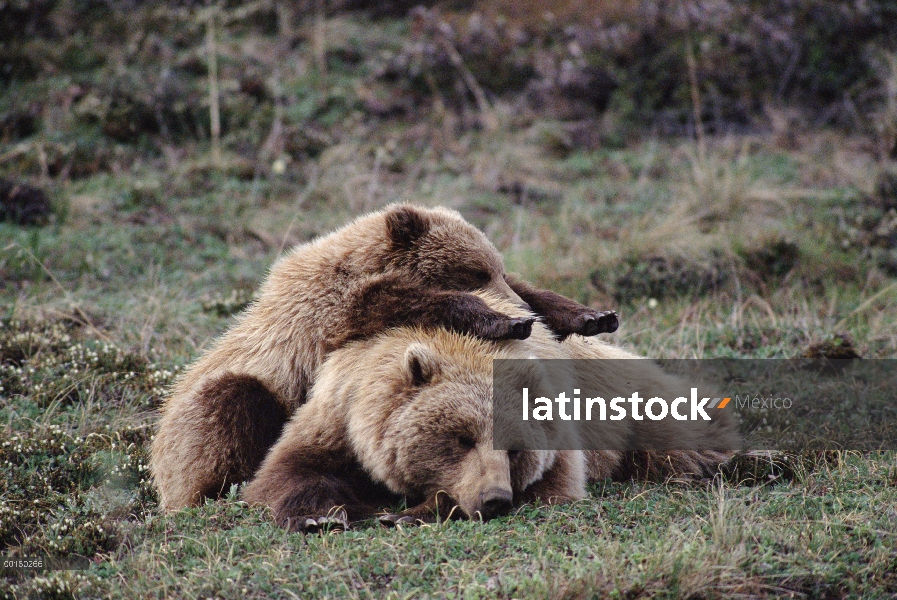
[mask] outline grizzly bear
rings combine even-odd
[[[366,339],[392,327],[415,325],[442,328],[487,340],[522,339],[529,337],[535,316],[529,312],[513,318],[494,310],[470,291],[486,289],[536,313],[557,339],[614,331],[618,324],[615,312],[598,312],[575,302],[507,276],[500,255],[484,235],[452,210],[393,205],[363,217],[325,237],[295,248],[272,267],[258,297],[209,351],[191,366],[170,393],[153,445],[150,467],[164,508],[175,509],[194,504],[252,476],[292,413],[303,403],[315,372],[328,354],[354,340]]]
[[[526,502],[558,503],[584,498],[588,479],[711,475],[732,453],[725,450],[656,452],[586,451],[505,451],[493,449],[493,358],[638,358],[613,346],[578,337],[557,345],[550,331],[537,322],[528,340],[495,342],[442,330],[411,328],[394,329],[334,351],[320,369],[307,403],[297,410],[242,496],[249,502],[270,506],[279,525],[309,533],[324,527],[347,528],[352,521],[368,518],[404,499],[413,506],[403,512],[381,516],[383,524],[410,523],[457,516],[488,520]],[[662,447],[675,448],[689,436],[688,447],[734,449],[740,443],[731,420],[722,419],[706,429],[680,428],[678,422],[652,422],[636,432],[628,422],[603,431],[602,447],[622,447],[631,435],[646,436]],[[642,361],[595,361],[611,393],[634,385],[646,397],[661,395],[675,380]],[[538,394],[545,384],[536,361],[521,361],[522,370],[514,375]],[[527,312],[502,299],[484,293],[481,297],[498,312],[521,316]],[[523,422],[515,421],[502,426],[522,428]],[[536,430],[519,432],[523,435],[540,435]],[[569,435],[558,428],[551,435]]]

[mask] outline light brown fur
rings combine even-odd
[[[558,345],[549,330],[537,324],[528,340],[496,342],[484,341],[442,330],[398,329],[345,347],[331,354],[320,370],[308,403],[296,412],[243,495],[248,501],[271,506],[279,523],[293,529],[313,531],[327,523],[345,528],[351,520],[368,517],[404,496],[418,504],[404,513],[385,517],[390,523],[432,519],[438,510],[443,517],[455,507],[456,516],[491,518],[524,501],[562,502],[585,497],[585,481],[615,477],[711,474],[731,454],[726,451],[625,452],[613,451],[493,451],[492,359],[527,358],[629,359],[638,357],[607,344],[576,337]],[[659,447],[694,447],[737,448],[738,438],[731,423],[721,421],[711,428],[681,427],[668,421],[648,423],[636,432],[629,422],[602,432],[609,447],[619,447],[633,435],[657,441]],[[663,396],[678,382],[642,361],[628,369],[627,361],[598,362],[587,380],[600,383],[608,397],[638,390],[646,397]],[[515,375],[539,391],[544,384],[535,360]],[[521,315],[523,310],[495,296],[483,295],[493,308]],[[523,427],[519,421],[508,427]]]
[[[150,467],[164,508],[175,509],[200,502],[204,496],[214,496],[227,484],[240,482],[256,468],[271,441],[252,432],[278,430],[304,401],[315,372],[330,352],[354,340],[369,338],[391,327],[417,325],[449,329],[487,339],[525,338],[530,332],[533,316],[511,317],[489,308],[482,300],[466,291],[482,288],[509,300],[512,307],[525,303],[512,287],[520,290],[546,318],[558,339],[575,332],[592,335],[617,327],[613,313],[599,313],[557,295],[506,278],[500,255],[484,235],[451,210],[395,205],[359,219],[328,236],[295,248],[273,266],[256,300],[217,341],[212,349],[190,367],[170,393],[153,445]],[[254,419],[253,402],[257,402],[269,421],[248,423],[246,429],[217,427],[216,411],[227,412],[230,403],[240,404],[234,410],[250,421]],[[236,377],[255,378],[258,392],[244,395],[229,384]],[[282,408],[283,418],[267,407],[271,399]],[[238,469],[227,457],[244,456]]]
[[[296,412],[244,494],[245,499],[273,507],[279,523],[292,529],[313,530],[338,514],[340,523],[366,517],[406,496],[418,504],[402,516],[428,520],[440,509],[444,518],[457,504],[458,515],[491,517],[490,503],[507,508],[513,498],[521,499],[538,483],[541,499],[554,502],[582,498],[585,494],[585,466],[580,452],[522,452],[510,460],[507,452],[492,450],[491,362],[497,351],[486,342],[442,330],[399,329],[351,345],[333,353],[320,372],[308,402]]]

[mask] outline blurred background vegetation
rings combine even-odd
[[[308,239],[356,214],[398,199],[452,205],[483,228],[499,227],[491,215],[518,214],[516,230],[493,231],[512,267],[538,279],[564,265],[560,286],[581,299],[619,302],[720,290],[740,278],[759,284],[802,267],[804,280],[835,269],[857,280],[867,277],[850,248],[889,277],[897,273],[893,209],[897,192],[897,4],[884,1],[777,0],[773,2],[688,1],[408,2],[309,1],[293,3],[89,2],[17,0],[0,4],[0,214],[7,222],[28,225],[76,226],[87,212],[129,224],[183,228],[181,239],[210,236],[229,246],[242,241],[263,251]],[[27,281],[36,265],[7,257],[0,264],[6,282]],[[830,224],[824,238],[783,232],[783,217],[793,229]],[[550,238],[533,243],[531,225],[547,215]],[[544,274],[530,255],[546,247],[554,267]],[[57,278],[71,278],[64,260],[55,266]],[[77,262],[90,254],[84,247],[66,259]],[[129,252],[148,241],[131,238]]]
[[[648,300],[709,298],[786,313],[774,294],[810,288],[815,298],[840,294],[847,305],[824,308],[842,330],[849,312],[884,289],[897,271],[897,5],[889,1],[777,0],[772,2],[663,0],[510,2],[309,1],[290,3],[92,2],[19,0],[0,3],[0,215],[13,242],[0,256],[4,295],[16,302],[15,314],[46,303],[32,283],[54,279],[48,290],[81,297],[80,309],[116,315],[139,280],[191,288],[191,305],[222,317],[234,311],[207,293],[248,302],[269,261],[287,247],[325,232],[355,215],[397,200],[453,206],[486,231],[505,254],[509,268],[595,306],[641,309]],[[891,324],[875,338],[893,350]]]

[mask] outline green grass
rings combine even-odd
[[[836,588],[852,594],[870,590],[869,579],[893,586],[895,532],[892,525],[895,491],[880,489],[887,483],[888,465],[850,457],[841,466],[805,476],[802,485],[677,487],[609,484],[594,488],[591,499],[566,507],[526,507],[508,517],[484,524],[467,522],[395,531],[370,526],[344,533],[305,537],[285,534],[268,523],[260,513],[229,502],[227,506],[210,504],[169,519],[155,518],[141,526],[138,535],[144,540],[134,549],[148,564],[125,557],[104,565],[108,580],[128,582],[124,591],[139,594],[155,588],[160,594],[264,597],[268,594],[290,597],[290,592],[325,597],[402,597],[428,595],[459,595],[463,597],[704,596],[796,592],[814,596]],[[866,511],[877,513],[871,520]]]
[[[2,250],[4,322],[0,334],[3,380],[0,434],[5,472],[0,532],[7,555],[84,553],[94,561],[88,571],[12,575],[3,580],[7,597],[306,597],[709,597],[790,595],[887,597],[897,591],[897,456],[844,454],[833,462],[807,463],[776,477],[757,467],[702,484],[600,484],[587,500],[565,507],[529,507],[486,524],[462,522],[392,531],[371,523],[345,533],[307,536],[280,531],[263,511],[243,505],[234,496],[174,515],[160,514],[146,471],[147,446],[165,385],[222,330],[283,247],[340,225],[353,212],[336,191],[326,190],[330,202],[298,207],[263,193],[284,184],[300,196],[309,183],[265,180],[255,185],[219,175],[191,188],[190,171],[146,166],[145,178],[169,181],[151,207],[118,201],[133,181],[104,175],[59,186],[67,207],[64,218],[41,230],[1,225],[10,242]],[[595,270],[615,268],[621,231],[640,232],[663,252],[663,208],[655,200],[668,194],[688,203],[678,179],[661,173],[644,182],[637,173],[614,177],[598,172],[556,177],[563,192],[561,204],[509,206],[511,216],[484,211],[484,200],[459,200],[450,190],[477,190],[478,184],[462,172],[433,185],[426,172],[390,181],[378,199],[410,187],[427,201],[457,206],[496,240],[513,270],[583,301],[620,309],[623,326],[611,339],[649,357],[789,357],[836,333],[847,333],[865,357],[894,357],[896,325],[892,280],[858,259],[847,280],[823,261],[856,259],[860,250],[848,247],[835,254],[815,251],[819,231],[835,237],[839,225],[815,204],[791,201],[785,229],[801,249],[795,267],[771,280],[753,279],[744,264],[731,266],[734,280],[710,295],[696,296],[685,288],[653,302],[634,296],[621,304],[589,282]],[[750,211],[726,211],[715,227],[734,228],[766,223]],[[633,163],[659,154],[654,143],[615,153]],[[599,190],[625,194],[636,208],[621,212]],[[711,246],[738,256],[738,240],[714,239]],[[321,179],[356,167],[335,161]],[[713,236],[715,231],[696,228],[692,235]],[[549,159],[528,169],[554,168]],[[467,161],[490,160],[472,152]],[[774,193],[788,188],[765,183]],[[597,190],[590,200],[581,190]]]
[[[897,590],[897,455],[844,453],[827,461],[798,459],[790,467],[749,462],[708,483],[601,483],[585,501],[564,507],[530,506],[485,524],[464,522],[389,531],[370,523],[344,533],[307,536],[280,531],[264,511],[241,504],[234,496],[171,515],[161,514],[146,469],[148,445],[166,386],[225,329],[281,252],[395,200],[456,207],[497,244],[510,271],[595,307],[618,309],[623,326],[607,340],[655,358],[796,357],[814,343],[845,333],[865,359],[897,357],[897,304],[891,220],[875,185],[888,167],[865,152],[866,138],[830,132],[801,136],[785,150],[772,136],[710,138],[702,149],[689,141],[632,136],[606,148],[559,153],[554,133],[563,125],[495,101],[496,131],[485,131],[435,107],[392,119],[364,115],[359,98],[388,97],[392,88],[369,77],[373,62],[352,66],[333,53],[325,78],[302,52],[287,53],[249,30],[222,39],[223,88],[235,90],[244,64],[272,73],[288,56],[298,67],[276,75],[290,96],[281,137],[272,135],[273,103],[254,108],[227,92],[223,162],[215,167],[209,156],[208,122],[181,122],[185,115],[206,117],[200,95],[190,107],[161,104],[179,130],[122,143],[86,117],[87,101],[65,112],[55,100],[33,136],[3,145],[0,175],[41,185],[53,196],[54,218],[42,229],[0,223],[0,554],[83,554],[93,561],[88,571],[0,575],[0,598],[141,597],[435,597],[493,598],[690,597],[893,597]],[[405,20],[328,19],[328,49],[366,53],[399,48]],[[205,73],[191,74],[191,54],[201,56],[202,28],[178,21],[170,59],[188,89],[205,90]],[[107,73],[79,37],[67,51],[85,91],[105,99]],[[12,87],[0,96],[2,111],[16,107],[7,96],[65,98],[73,81],[62,75]],[[123,70],[138,83],[156,71],[150,44],[133,46]],[[288,165],[281,175],[272,166],[277,159]]]

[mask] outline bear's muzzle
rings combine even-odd
[[[487,521],[493,518],[505,515],[511,510],[513,497],[511,489],[495,488],[490,488],[480,493],[479,497],[478,507],[474,512],[473,518],[479,517],[482,521]]]

